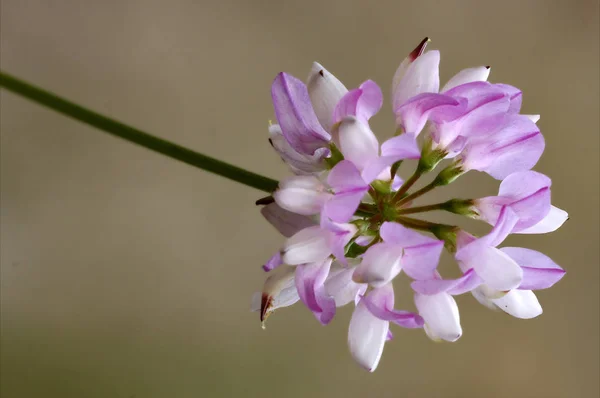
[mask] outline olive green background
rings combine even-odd
[[[442,81],[466,66],[492,65],[491,81],[514,84],[524,90],[524,113],[542,113],[539,124],[547,140],[546,152],[535,169],[553,177],[553,203],[569,211],[571,219],[560,231],[548,235],[511,237],[507,243],[542,250],[568,271],[566,277],[552,289],[538,293],[545,311],[537,320],[518,320],[482,307],[469,294],[458,298],[465,335],[456,343],[432,343],[422,331],[394,328],[395,340],[387,344],[379,369],[371,375],[354,364],[346,348],[346,336],[351,307],[342,308],[332,324],[323,328],[301,304],[274,314],[263,332],[257,314],[249,312],[250,296],[261,287],[265,275],[259,267],[283,241],[252,204],[262,193],[131,145],[3,91],[1,95],[1,398],[74,397],[107,398],[192,397],[597,397],[599,392],[599,203],[599,64],[598,1],[303,1],[177,1],[1,0],[1,68],[122,121],[229,162],[278,179],[288,173],[267,142],[267,121],[273,118],[269,87],[276,73],[285,70],[304,79],[316,59],[352,88],[371,77],[386,91],[386,105],[371,125],[382,139],[391,135],[394,126],[388,98],[390,80],[400,60],[426,35],[433,39],[430,47],[442,50]],[[479,173],[463,177],[453,185],[430,194],[423,204],[455,196],[470,197],[496,194],[497,182]],[[406,279],[397,283],[397,307],[412,308]],[[487,228],[477,223],[467,223],[480,233]]]

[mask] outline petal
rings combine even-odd
[[[471,258],[468,264],[472,266],[480,278],[490,287],[502,291],[506,291],[518,287],[521,283],[523,276],[523,272],[520,266],[509,256],[500,250],[493,247],[487,247],[479,252],[476,258]]]
[[[359,170],[363,169],[369,161],[376,158],[379,154],[379,144],[376,137],[366,124],[362,123],[355,117],[348,116],[341,121],[334,129],[333,134],[334,140],[345,159],[354,163]]]
[[[336,305],[334,299],[327,294],[325,288],[324,283],[329,273],[332,259],[328,259],[322,262],[307,264],[296,267],[295,282],[298,293],[301,300],[314,314],[317,319],[323,324],[329,323],[334,318]]]
[[[325,288],[328,295],[334,298],[337,307],[343,306],[356,300],[359,295],[363,295],[367,288],[367,284],[360,284],[356,283],[351,279],[354,271],[354,267],[344,268],[340,267],[335,270],[331,270],[329,275],[325,283]]]
[[[279,233],[286,237],[290,237],[302,229],[315,225],[315,222],[311,218],[291,212],[282,208],[276,203],[272,203],[261,208],[261,213],[266,220],[277,229]]]
[[[429,116],[432,112],[436,112],[437,118],[446,117],[448,111],[453,114],[457,111],[451,108],[456,108],[460,103],[455,99],[449,96],[441,94],[426,92],[415,96],[407,100],[400,106],[394,110],[396,117],[396,123],[403,128],[405,132],[415,135],[419,134],[425,125]]]
[[[434,295],[443,292],[447,292],[452,295],[461,294],[472,290],[481,284],[482,282],[481,278],[471,269],[458,279],[438,279],[420,280],[412,282],[411,286],[415,292],[426,295]]]
[[[394,310],[394,293],[392,284],[390,283],[371,291],[370,293],[363,298],[363,300],[371,313],[382,320],[391,321],[400,326],[407,328],[419,328],[423,326],[424,322],[421,316],[412,312],[399,310]]]
[[[437,240],[422,234],[412,229],[407,228],[400,224],[395,222],[384,222],[380,229],[380,234],[383,240],[387,243],[392,243],[400,245],[404,247],[416,246],[424,244],[428,244],[433,242],[437,242]]]
[[[310,155],[301,154],[294,150],[282,133],[279,125],[274,124],[269,127],[270,136],[269,141],[281,158],[290,168],[295,174],[310,174],[325,170],[326,166],[324,159],[330,152],[328,148],[320,148],[315,151],[314,155],[310,156]]]
[[[486,287],[485,285],[481,285],[473,290],[471,292],[473,296],[479,303],[488,308],[492,310],[497,311],[498,307],[493,303],[491,297],[490,299],[486,293]]]
[[[339,223],[345,223],[351,220],[359,206],[364,195],[369,190],[366,188],[361,190],[338,194],[337,194],[324,204],[322,215],[322,219],[328,218]]]
[[[513,173],[531,169],[537,162],[543,153],[545,145],[544,139],[536,125],[526,117],[519,115],[510,115],[505,118],[499,131],[490,135],[483,139],[468,146],[463,155],[463,167],[467,170],[473,169],[485,172],[497,179],[503,179]]]
[[[509,95],[510,99],[510,105],[509,112],[517,114],[520,110],[522,103],[522,91],[515,87],[505,84],[495,84],[495,86],[503,90],[507,94]]]
[[[317,262],[323,261],[332,253],[329,244],[329,233],[318,226],[313,226],[301,230],[291,237],[286,240],[282,252],[283,256],[282,258],[283,262],[290,265],[294,265]]]
[[[257,297],[253,297],[253,310],[261,310],[261,315],[260,319],[264,322],[269,315],[278,308],[289,306],[298,301],[299,297],[296,289],[294,276],[295,272],[294,267],[280,267],[270,273],[264,284],[262,292],[258,301]]]
[[[318,214],[331,194],[324,192],[325,188],[321,182],[314,176],[291,176],[280,182],[278,190],[273,193],[273,197],[279,206],[289,211],[303,215],[311,215]]]
[[[426,279],[430,279],[434,274],[439,262],[440,256],[444,246],[444,241],[431,239],[431,242],[407,247],[404,248],[404,255],[402,259],[402,267],[405,273],[410,277],[417,280]]]
[[[481,238],[480,237],[480,241],[485,242],[486,245],[494,247],[502,243],[511,232],[518,221],[518,218],[515,212],[509,207],[503,207],[500,212],[496,225],[492,229],[489,234]]]
[[[362,123],[367,124],[370,118],[376,114],[381,108],[383,101],[383,96],[381,90],[377,84],[371,80],[367,80],[357,89],[349,91],[339,102],[335,108],[333,119],[334,123],[342,121],[345,117],[350,116],[356,117]]]
[[[348,336],[348,343],[351,354],[357,363],[362,367],[371,372],[375,370],[380,360],[389,329],[389,322],[380,319],[374,316],[368,309],[362,299],[356,307],[350,320]]]
[[[460,318],[457,304],[452,296],[446,293],[441,293],[429,296],[416,293],[414,298],[415,304],[420,314],[424,319],[426,326],[433,334],[441,339],[452,342],[458,340],[462,334],[462,329],[460,325]]]
[[[540,115],[522,115],[528,118],[535,123],[537,123],[540,119]]]
[[[360,265],[358,265],[354,273],[353,278],[356,282],[363,283],[368,283],[375,287],[379,287],[385,285],[393,279],[401,270],[402,265],[401,261],[403,250],[402,246],[386,243],[377,243],[367,250]]]
[[[418,57],[415,60],[407,69],[405,74],[397,85],[393,95],[393,109],[397,109],[410,98],[422,93],[437,93],[439,89],[439,69],[440,55],[439,51],[430,51]]]
[[[321,221],[322,226],[327,231],[329,247],[332,253],[340,263],[346,265],[345,250],[346,245],[347,245],[357,232],[357,228],[355,225],[346,223],[335,223],[326,219]]]
[[[499,189],[499,196],[506,196],[518,200],[526,197],[543,188],[549,188],[551,185],[551,179],[543,174],[535,171],[527,170],[529,171],[516,172],[506,177],[501,183]]]
[[[315,61],[312,66],[311,71],[307,80],[307,90],[316,115],[323,128],[327,131],[331,131],[334,109],[343,96],[348,92],[347,88],[332,74],[326,70],[323,66]]]
[[[368,190],[368,184],[364,182],[358,169],[350,160],[342,160],[332,169],[327,178],[327,182],[333,189],[337,193],[366,189]]]
[[[402,80],[406,73],[409,67],[418,57],[422,55],[430,39],[426,36],[419,44],[401,63],[397,69],[393,77],[392,84],[392,91],[391,89],[392,97],[392,103],[399,84]]]
[[[516,290],[516,289],[509,292],[501,298],[491,300],[496,306],[505,312],[517,318],[526,319],[530,319],[541,315],[543,311],[541,306],[535,294],[530,290]]]
[[[450,79],[440,91],[442,93],[447,91],[453,88],[464,84],[473,82],[478,81],[487,81],[490,73],[490,67],[486,66],[477,67],[464,69],[459,72]]]
[[[561,227],[564,222],[568,220],[568,213],[563,210],[558,208],[554,206],[551,206],[550,210],[546,216],[542,220],[536,224],[528,228],[521,230],[515,232],[515,233],[526,234],[530,234],[547,233],[552,232],[556,230]]]
[[[262,267],[264,271],[268,272],[282,265],[281,253],[278,251],[267,261],[263,267]]]
[[[316,116],[309,97],[307,89],[303,82],[296,78],[285,73],[280,73],[274,80],[271,91],[276,117],[283,134],[294,150],[302,154],[313,155],[317,149],[328,145],[331,136],[323,129]]]
[[[506,247],[499,249],[508,255],[523,268],[523,280],[519,288],[523,290],[535,290],[549,288],[559,281],[563,277],[566,272],[546,255],[537,251],[529,249],[517,247]]]

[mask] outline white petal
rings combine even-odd
[[[439,89],[439,72],[440,52],[433,50],[425,53],[417,58],[408,68],[405,74],[397,86],[393,96],[393,109],[395,110],[410,98],[416,95],[427,92],[437,93]]]
[[[328,237],[327,232],[323,230],[318,226],[305,228],[294,235],[287,240],[284,245],[282,259],[285,264],[296,265],[324,261],[331,253],[328,243]]]
[[[549,213],[538,223],[526,229],[515,232],[515,233],[526,234],[532,234],[547,233],[552,232],[558,229],[569,217],[567,212],[559,208],[552,206]]]
[[[473,296],[479,303],[492,310],[498,310],[498,308],[493,302],[490,298],[488,298],[483,289],[484,284],[471,291],[471,292]]]
[[[462,329],[460,325],[460,318],[457,304],[452,296],[444,292],[428,296],[427,295],[415,294],[415,304],[420,314],[423,318],[432,336],[451,342],[455,341],[462,336]]]
[[[348,343],[351,354],[356,361],[364,368],[371,372],[375,370],[380,360],[388,332],[389,328],[389,322],[380,319],[371,314],[362,300],[356,307],[350,320],[348,336]]]
[[[325,282],[325,287],[327,294],[333,297],[337,307],[343,306],[351,302],[356,300],[357,296],[365,291],[368,285],[364,284],[360,284],[356,283],[351,279],[354,272],[354,267],[350,267],[348,268],[339,268],[331,270]]]
[[[539,316],[543,311],[541,306],[537,298],[533,292],[529,290],[521,290],[513,289],[501,298],[492,300],[496,306],[514,317],[524,319],[530,319]]]
[[[518,287],[522,280],[523,272],[520,266],[509,256],[498,249],[491,247],[483,249],[478,257],[470,260],[475,271],[485,282],[490,287],[498,290],[505,291]]]
[[[368,249],[364,255],[361,263],[356,269],[354,273],[353,278],[356,282],[367,283],[375,287],[381,287],[391,281],[401,270],[401,260],[403,253],[403,248],[399,245],[383,243],[378,243]]]
[[[377,138],[367,125],[363,124],[355,117],[350,116],[344,118],[339,125],[336,125],[332,134],[333,139],[346,160],[351,161],[361,171],[364,169],[368,162],[378,157],[379,153],[379,144]]]
[[[334,109],[339,101],[348,91],[346,87],[332,74],[326,70],[323,66],[314,61],[311,71],[307,80],[307,87],[310,99],[318,119],[321,124],[326,131],[331,131],[332,122]]]
[[[462,70],[452,77],[440,91],[442,93],[460,85],[477,81],[487,81],[490,73],[490,68],[485,66],[479,66],[481,67],[469,68]]]
[[[537,123],[540,119],[540,115],[522,115],[525,116],[535,123]]]
[[[319,213],[330,195],[324,192],[325,188],[321,182],[315,177],[311,176],[294,176],[288,178],[281,182],[278,190],[273,195],[276,202],[282,208],[295,213],[303,215],[313,215]]]

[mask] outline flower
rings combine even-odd
[[[389,323],[410,329],[423,329],[432,340],[454,342],[462,336],[459,310],[454,296],[469,292],[486,307],[500,309],[518,318],[531,318],[541,314],[541,307],[533,291],[554,286],[566,272],[543,253],[520,247],[499,247],[510,234],[546,233],[558,229],[568,217],[566,212],[551,204],[549,177],[532,170],[544,150],[545,141],[536,123],[540,116],[520,114],[523,93],[511,85],[488,82],[490,66],[481,66],[462,70],[440,88],[439,73],[440,51],[425,51],[429,39],[425,39],[401,62],[392,81],[392,105],[398,130],[394,136],[381,144],[368,124],[383,106],[383,93],[375,82],[367,80],[350,90],[320,64],[314,63],[306,83],[286,73],[277,74],[271,90],[277,124],[269,125],[270,143],[294,175],[282,180],[273,195],[259,200],[262,214],[286,239],[262,267],[268,274],[261,293],[254,295],[252,309],[260,312],[262,323],[276,309],[302,302],[322,325],[330,323],[339,307],[355,303],[348,331],[348,349],[357,363],[371,372],[377,368],[386,342],[392,339]],[[413,207],[413,201],[439,186],[450,184],[469,170],[482,171],[501,181],[498,195],[475,199],[452,198],[446,202]],[[484,221],[492,226],[488,233],[478,238],[457,225],[440,224],[412,217],[415,213],[442,210]],[[395,309],[394,282],[402,272],[411,280],[415,310]],[[438,263],[444,247],[453,255],[462,275],[454,279],[444,279]],[[452,159],[430,183],[417,190],[411,189],[421,176],[431,172],[445,159]],[[405,180],[398,175],[401,163],[412,160],[418,162],[414,174]],[[422,145],[418,145],[417,136],[426,135]]]

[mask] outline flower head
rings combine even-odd
[[[440,51],[424,51],[429,40],[425,38],[401,63],[392,81],[392,107],[398,129],[394,137],[380,143],[368,123],[382,108],[383,92],[371,79],[350,90],[320,64],[314,63],[306,83],[288,74],[278,74],[271,89],[277,123],[269,127],[271,145],[294,174],[282,181],[272,196],[260,200],[263,215],[286,239],[262,267],[269,273],[261,293],[256,294],[252,304],[263,322],[275,310],[301,301],[323,325],[333,320],[337,307],[355,304],[348,332],[348,346],[355,361],[371,372],[378,366],[386,342],[392,338],[390,323],[409,329],[423,329],[432,340],[455,341],[463,335],[455,296],[469,292],[485,306],[500,309],[518,318],[532,318],[543,312],[533,290],[549,288],[561,279],[565,272],[543,253],[519,247],[500,247],[510,233],[543,233],[557,230],[567,218],[567,213],[551,204],[549,177],[531,170],[544,151],[544,139],[536,123],[540,116],[521,115],[522,92],[513,86],[488,82],[490,66],[465,68],[440,87],[439,73]],[[426,206],[413,206],[413,201],[437,187],[449,184],[470,170],[482,171],[501,181],[498,195],[475,199],[454,199]],[[478,238],[456,225],[439,224],[412,217],[416,213],[441,210],[485,221],[492,226],[488,233]],[[393,280],[403,272],[410,279],[414,297],[414,310],[395,309]],[[444,247],[453,255],[462,275],[455,279],[443,279],[438,263]],[[432,172],[445,158],[451,161],[430,183],[416,190],[412,187],[422,175]],[[404,181],[398,174],[402,161],[416,160],[416,171]],[[417,136],[426,136],[419,146]]]

